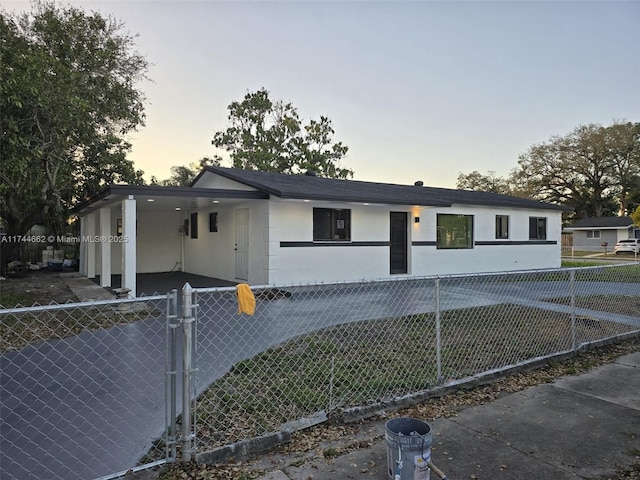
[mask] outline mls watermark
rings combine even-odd
[[[0,237],[0,243],[23,243],[62,244],[97,243],[124,243],[128,242],[128,237],[121,235],[96,235],[74,236],[37,235],[4,235]]]

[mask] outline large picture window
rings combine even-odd
[[[509,216],[505,215],[496,215],[496,230],[495,235],[496,239],[509,239]]]
[[[313,241],[350,241],[351,237],[350,232],[351,228],[350,221],[350,209],[313,208]]]
[[[442,249],[468,249],[473,248],[473,216],[469,215],[437,214],[437,248]]]
[[[547,217],[529,217],[529,240],[545,240],[547,236]]]

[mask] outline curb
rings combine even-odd
[[[262,436],[253,438],[230,444],[214,449],[210,451],[201,453],[196,456],[197,463],[205,465],[219,463],[227,460],[233,456],[243,457],[252,454],[264,452],[278,445],[291,442],[291,433],[287,431],[279,431]]]

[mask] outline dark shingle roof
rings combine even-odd
[[[486,192],[407,185],[403,185],[325,178],[301,174],[293,175],[210,166],[204,170],[244,184],[281,198],[321,200],[404,205],[437,206],[450,206],[454,204],[495,206],[501,207],[558,210],[564,210],[564,207],[533,200]]]
[[[621,217],[617,216],[615,217],[591,217],[582,219],[577,221],[568,227],[566,229],[604,228],[625,228],[630,226],[633,224],[633,220],[629,217]]]

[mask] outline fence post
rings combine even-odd
[[[183,366],[182,389],[182,462],[189,462],[192,456],[193,440],[193,434],[191,430],[191,404],[193,399],[191,398],[192,388],[191,377],[193,373],[193,353],[192,349],[193,341],[193,326],[194,320],[192,308],[192,300],[193,290],[190,284],[186,282],[182,289],[183,313]]]
[[[436,276],[435,283],[435,311],[436,333],[436,357],[437,371],[436,384],[442,384],[442,377],[441,340],[440,297],[440,278]]]
[[[570,299],[571,321],[572,349],[575,352],[577,348],[577,340],[576,317],[576,303],[575,280],[575,270],[570,270]]]
[[[177,405],[177,386],[176,382],[177,374],[177,362],[176,339],[178,323],[177,304],[177,290],[173,289],[167,296],[166,333],[166,360],[165,401],[166,417],[165,442],[166,448],[165,455],[167,460],[172,461],[176,460],[176,440],[177,436],[176,427]]]

